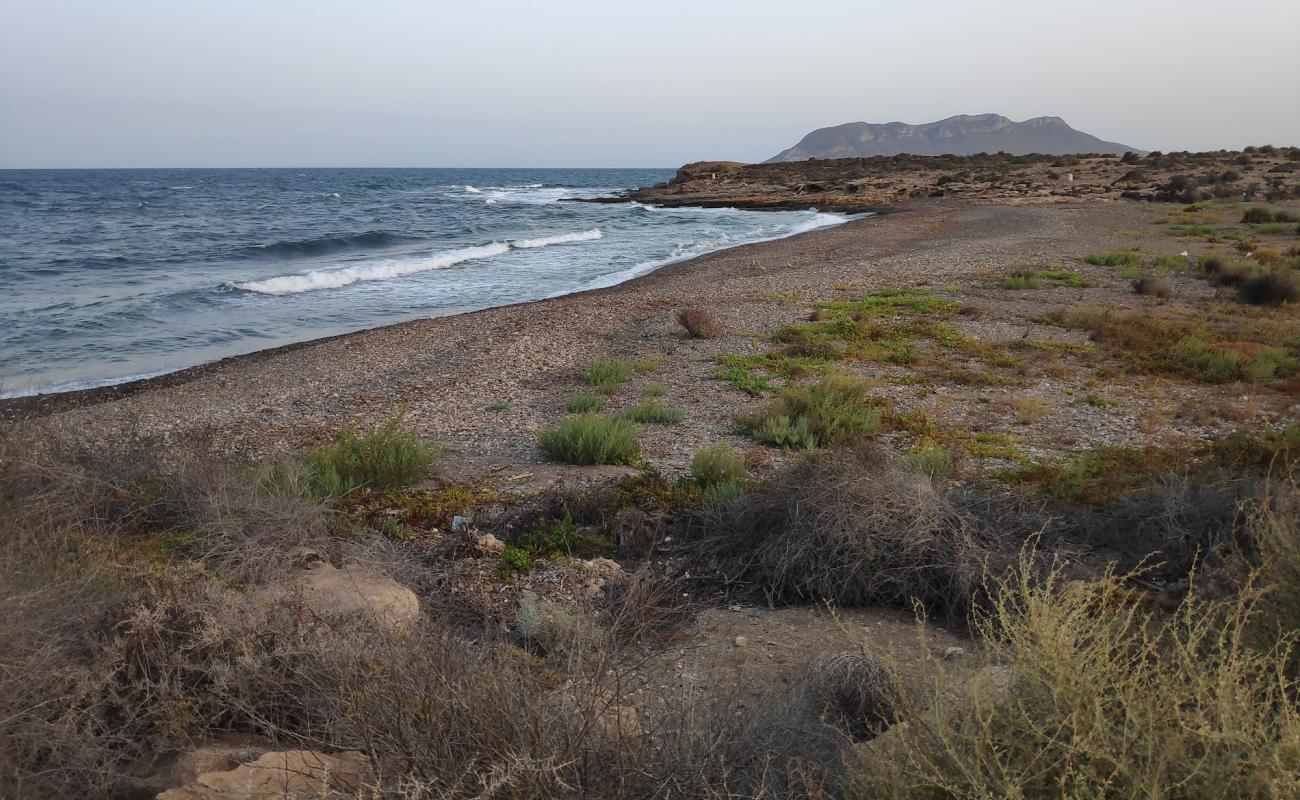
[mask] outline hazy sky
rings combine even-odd
[[[1148,0],[1057,2],[650,0],[425,1],[401,0],[0,0],[0,167],[235,166],[672,166],[698,159],[761,160],[792,144],[812,128],[859,120],[925,122],[961,113],[1002,113],[1015,119],[1054,114],[1090,134],[1147,149],[1214,149],[1266,143],[1300,145],[1300,1],[1244,3]]]

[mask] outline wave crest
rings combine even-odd
[[[349,236],[336,236],[297,240],[287,240],[243,248],[240,252],[246,255],[256,257],[304,257],[317,256],[345,250],[385,246],[410,241],[410,237],[403,236],[385,231],[376,230]]]
[[[543,247],[551,245],[596,240],[602,238],[604,233],[598,228],[589,230],[540,238],[516,240],[511,243],[514,247],[524,249]]]
[[[426,258],[395,261],[369,262],[335,270],[317,270],[298,275],[288,275],[253,281],[228,283],[227,288],[262,294],[276,295],[300,293],[320,289],[338,288],[359,282],[389,279],[452,266],[466,261],[499,255],[509,251],[509,244],[495,242],[487,245],[457,249]]]

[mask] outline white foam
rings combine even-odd
[[[468,193],[477,194],[482,193],[482,190],[470,185],[464,186],[464,191]]]
[[[299,293],[321,289],[338,288],[359,282],[389,279],[452,266],[466,261],[504,254],[510,250],[510,244],[494,242],[490,244],[453,250],[419,259],[371,261],[340,269],[311,271],[303,274],[280,276],[261,280],[227,284],[231,288],[262,294],[278,295]]]
[[[814,211],[812,217],[795,225],[790,231],[784,234],[788,236],[806,232],[820,228],[838,225],[848,221],[848,218],[840,215]]]
[[[598,228],[574,233],[561,234],[542,238],[516,240],[511,243],[514,247],[523,249],[543,247],[550,245],[596,240],[602,238],[603,232]]]

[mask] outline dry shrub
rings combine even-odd
[[[1300,272],[1289,268],[1280,268],[1259,274],[1243,281],[1239,286],[1239,293],[1242,300],[1253,305],[1279,305],[1300,302]]]
[[[842,652],[829,652],[818,654],[805,669],[801,679],[814,713],[826,718],[856,738],[869,738],[898,721],[897,708],[902,697],[899,683],[892,671],[864,650]]]
[[[757,592],[773,603],[832,601],[840,606],[876,603],[909,607],[915,599],[936,612],[956,616],[964,615],[980,589],[986,567],[997,571],[1010,563],[1021,540],[1038,529],[1040,519],[962,494],[940,492],[927,476],[901,467],[877,447],[863,446],[815,453],[779,474],[765,492],[752,493],[726,506],[697,513],[685,525],[699,565],[692,570],[737,592]]]
[[[867,751],[865,796],[888,798],[1090,797],[1281,798],[1300,794],[1300,709],[1295,702],[1296,685],[1278,676],[1285,649],[1260,652],[1245,645],[1257,595],[1250,591],[1230,601],[1206,602],[1190,596],[1174,616],[1162,616],[1140,609],[1123,579],[1111,576],[1092,584],[1066,583],[1058,573],[1040,583],[1018,576],[999,583],[991,611],[978,615],[977,628],[1012,680],[969,686],[953,697],[954,676],[940,676],[930,706],[913,710],[889,747]]]
[[[1151,276],[1145,276],[1132,282],[1133,291],[1137,294],[1147,296],[1152,296],[1163,299],[1171,297],[1173,293],[1173,288],[1169,281],[1165,279]]]
[[[688,309],[681,312],[678,316],[678,321],[688,332],[691,337],[706,339],[716,338],[722,335],[724,331],[722,324],[715,316],[701,309]]]

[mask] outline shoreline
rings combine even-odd
[[[126,398],[145,392],[179,386],[213,374],[218,374],[237,364],[253,364],[313,346],[333,342],[368,333],[436,320],[464,319],[489,311],[541,304],[620,288],[662,272],[723,252],[764,245],[818,233],[872,217],[880,216],[899,210],[892,207],[871,211],[842,212],[822,209],[804,204],[791,206],[748,209],[781,211],[808,210],[854,214],[841,223],[718,248],[664,263],[645,272],[611,285],[581,289],[552,296],[436,316],[418,318],[303,340],[228,356],[162,373],[91,387],[44,392],[0,398],[0,419],[8,422],[51,415],[75,408],[93,406]],[[611,198],[575,199],[569,202],[627,203],[629,199]],[[699,207],[725,207],[725,204]]]

